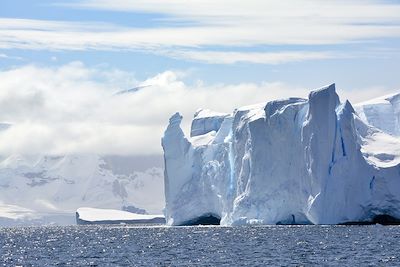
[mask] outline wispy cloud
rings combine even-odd
[[[230,64],[238,62],[247,62],[267,64],[276,64],[296,61],[332,58],[333,53],[329,51],[310,52],[315,45],[330,45],[360,43],[368,43],[386,38],[400,38],[400,4],[390,3],[376,0],[326,1],[309,0],[285,1],[262,1],[252,0],[244,2],[236,0],[228,1],[139,0],[135,1],[121,0],[110,1],[102,0],[82,0],[66,3],[57,3],[67,8],[97,9],[152,14],[155,23],[150,27],[132,27],[101,22],[81,22],[36,20],[5,18],[0,18],[0,48],[7,49],[17,48],[21,49],[54,50],[133,50],[167,55],[183,59],[194,60],[210,63]],[[279,49],[280,45],[292,46],[289,50]],[[246,51],[245,47],[254,47],[251,53]],[[257,51],[257,47],[264,47],[263,52]],[[300,44],[304,49],[295,49]],[[275,48],[268,52],[269,46]],[[355,51],[346,51],[349,55]],[[176,24],[170,25],[171,19]]]
[[[163,20],[183,21],[182,26],[186,28],[196,29],[196,27],[186,26],[186,21],[191,21],[210,30],[217,29],[225,39],[227,34],[230,38],[229,42],[250,45],[255,44],[323,44],[340,43],[368,39],[399,36],[400,32],[400,4],[390,3],[378,0],[359,0],[341,1],[329,0],[325,1],[313,0],[280,1],[272,0],[251,0],[247,1],[233,0],[206,1],[197,0],[193,1],[177,0],[168,1],[158,0],[138,0],[134,1],[124,0],[81,0],[68,5],[74,7],[120,11],[125,12],[145,12],[155,14],[162,14],[168,17]],[[210,40],[211,44],[226,45],[227,43],[215,42],[221,35],[215,35]]]
[[[316,60],[337,58],[341,56],[340,53],[328,52],[297,51],[281,52],[242,52],[220,51],[182,50],[170,51],[164,52],[164,54],[175,58],[186,59],[208,63],[217,64],[232,64],[242,62],[246,63],[267,64],[272,64],[272,65],[285,63],[312,60]]]
[[[0,53],[0,60],[1,58],[6,59],[19,60],[23,60],[23,59],[22,57],[10,56],[6,54],[2,53]]]
[[[0,71],[1,88],[0,93],[0,122],[7,122],[13,125],[0,132],[0,155],[16,153],[29,154],[97,153],[108,154],[148,154],[161,153],[160,140],[170,115],[178,111],[185,115],[184,126],[187,130],[193,113],[199,108],[208,108],[223,112],[231,112],[235,108],[245,105],[292,96],[306,97],[310,89],[279,82],[243,83],[233,84],[205,84],[201,82],[194,85],[186,84],[183,80],[185,73],[166,71],[142,81],[136,80],[133,74],[122,70],[86,66],[78,61],[57,67],[42,67],[31,65]],[[388,93],[387,88],[372,88],[342,91],[343,96],[357,102]],[[122,90],[143,85],[151,85],[129,94],[114,94]]]
[[[327,51],[316,52],[308,51],[249,52],[226,51],[214,51],[199,49],[203,46],[213,44],[213,38],[216,43],[227,42],[231,44],[238,41],[228,34],[224,37],[220,32],[225,32],[221,29],[193,28],[129,29],[108,24],[107,28],[113,30],[101,31],[102,27],[95,23],[91,26],[88,22],[81,25],[77,23],[72,25],[65,21],[49,21],[17,19],[0,19],[0,48],[7,49],[17,48],[21,49],[48,50],[134,50],[187,60],[194,60],[208,63],[229,64],[240,62],[246,62],[264,64],[277,64],[309,60],[336,58],[340,54]],[[219,35],[220,40],[214,39]],[[193,50],[187,49],[189,46]]]
[[[203,24],[221,24],[226,25],[231,24],[235,25],[250,24],[256,24],[262,22],[262,25],[280,22],[294,26],[296,22],[301,22],[301,24],[313,24],[316,22],[321,22],[325,24],[348,24],[355,23],[359,24],[378,23],[387,23],[400,22],[399,14],[400,8],[398,4],[377,0],[351,0],[347,1],[341,0],[328,0],[324,1],[314,0],[279,1],[273,0],[250,0],[246,1],[234,0],[193,0],[195,1],[175,0],[166,1],[160,0],[82,0],[71,3],[67,2],[57,4],[78,8],[93,9],[99,9],[126,12],[144,12],[170,15],[170,19],[180,19],[196,21]]]

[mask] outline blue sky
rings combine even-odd
[[[245,1],[175,0],[168,1],[158,0],[73,0],[1,0],[0,5],[0,97],[0,104],[13,103],[12,107],[1,113],[0,121],[26,126],[25,132],[48,131],[49,136],[61,134],[52,126],[55,122],[71,120],[72,132],[59,142],[75,139],[71,136],[75,131],[84,132],[82,125],[93,125],[87,131],[89,137],[100,122],[111,126],[110,131],[117,131],[114,127],[137,127],[128,130],[129,134],[140,136],[149,123],[142,122],[153,119],[154,135],[149,141],[152,153],[159,150],[158,141],[168,117],[176,110],[190,117],[197,108],[202,107],[230,111],[236,106],[296,95],[305,96],[309,90],[335,82],[342,96],[356,102],[399,90],[400,48],[400,3],[396,1],[361,0],[339,1],[298,0],[294,1],[252,0]],[[110,94],[136,86],[151,84],[155,88],[146,90],[148,104],[140,104],[137,96],[125,97],[127,108],[119,111],[106,100],[108,90]],[[106,153],[113,151],[145,149],[136,145],[127,146],[125,141],[113,148],[105,147],[98,150]],[[48,147],[47,151],[74,151],[83,145],[79,140],[65,148]],[[59,106],[75,105],[73,111],[65,112],[48,103],[55,95]],[[158,110],[138,116],[137,120],[129,118],[150,106]],[[8,147],[8,152],[18,151],[22,145]],[[100,147],[95,141],[93,146],[88,145],[87,152]],[[37,109],[37,113],[24,110],[23,106]],[[106,108],[114,115],[104,119]],[[214,98],[226,96],[225,104]],[[31,138],[27,135],[20,143],[25,144]],[[46,82],[46,74],[55,76]],[[92,119],[81,119],[83,113]],[[79,92],[68,86],[80,87]],[[90,103],[97,98],[97,105]],[[124,135],[121,140],[130,139]],[[104,138],[98,143],[106,143]]]
[[[209,83],[220,82],[229,83],[271,81],[277,80],[311,88],[334,81],[342,87],[349,89],[372,86],[383,86],[395,89],[400,87],[396,71],[399,67],[399,55],[400,15],[384,14],[392,9],[393,4],[398,10],[400,5],[393,1],[339,1],[339,4],[334,4],[331,12],[339,11],[338,6],[355,13],[363,12],[359,9],[367,6],[383,9],[372,13],[367,9],[364,16],[359,16],[361,26],[370,25],[379,25],[384,29],[388,24],[396,28],[382,36],[367,28],[359,38],[353,38],[351,31],[320,45],[320,39],[326,38],[329,34],[310,34],[302,44],[296,41],[280,44],[280,38],[284,39],[285,34],[290,35],[292,31],[284,32],[287,27],[296,27],[296,21],[288,22],[280,34],[284,37],[276,37],[278,45],[261,38],[243,37],[240,45],[231,45],[222,41],[236,38],[221,38],[221,44],[216,39],[201,45],[195,43],[196,48],[183,42],[178,48],[175,41],[171,44],[148,50],[145,46],[133,47],[136,40],[109,51],[100,45],[88,48],[83,44],[80,52],[74,51],[76,46],[59,48],[50,45],[33,49],[14,48],[12,44],[0,52],[10,57],[1,59],[1,69],[28,63],[52,64],[63,64],[78,60],[90,66],[102,64],[135,72],[138,78],[145,78],[169,69],[192,70],[188,81],[199,79]],[[57,22],[62,21],[66,23],[68,29],[68,22],[95,24],[108,24],[117,31],[123,28],[148,29],[183,28],[210,23],[216,23],[216,19],[206,17],[207,8],[204,4],[199,8],[199,1],[194,1],[193,9],[202,9],[198,12],[192,12],[190,3],[181,8],[179,1],[173,1],[169,4],[164,1],[153,1],[149,4],[142,4],[146,1],[95,1],[3,0],[0,4],[0,18],[33,20],[16,29],[22,31],[39,21]],[[251,61],[229,63],[209,62],[182,55],[167,56],[177,50],[188,50],[198,52],[213,51],[249,53],[253,52],[270,53],[297,51],[304,53],[329,53],[319,58],[300,58],[295,61],[284,59],[282,63],[255,63]],[[339,31],[347,29],[341,24],[357,25],[357,18],[347,21],[338,14],[334,14],[335,24],[331,29]],[[280,9],[270,0],[259,6],[261,11],[255,15],[264,16],[262,9],[270,7]],[[87,30],[78,25],[76,31],[101,31],[101,26],[93,26]],[[319,16],[318,11],[304,10],[299,16]],[[284,16],[295,17],[297,11],[289,11]],[[264,31],[268,32],[273,24],[267,22]],[[22,42],[34,42],[17,36],[16,39]],[[48,27],[38,26],[38,30],[47,30]],[[227,31],[237,26],[226,25]],[[209,9],[213,8],[215,4],[210,0]],[[257,5],[257,1],[251,1],[248,5]],[[249,16],[257,9],[250,8]],[[262,36],[263,30],[255,33]],[[232,15],[241,14],[233,10]],[[315,23],[326,20],[319,18]],[[231,2],[226,2],[227,10]],[[221,19],[227,15],[222,12]],[[316,4],[315,9],[323,5]],[[310,25],[305,25],[304,29],[308,29]],[[157,46],[160,40],[154,40]],[[345,7],[351,2],[353,6]],[[298,2],[303,5],[304,0]],[[291,8],[289,3],[287,9]]]

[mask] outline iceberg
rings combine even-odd
[[[191,125],[191,136],[197,136],[202,135],[211,131],[217,131],[220,127],[225,118],[230,114],[213,112],[213,111],[205,109],[200,109],[195,112],[194,118]]]
[[[361,118],[369,124],[374,126],[385,132],[395,136],[400,136],[400,94],[393,94],[380,97],[364,102],[355,105],[355,109]]]
[[[82,207],[77,209],[76,214],[76,220],[78,225],[97,224],[161,224],[165,223],[164,215],[158,215],[140,214],[119,210]]]
[[[292,98],[238,108],[230,114],[195,112],[190,137],[185,136],[180,126],[183,117],[178,113],[173,115],[161,141],[164,152],[165,167],[164,176],[166,205],[165,209],[166,223],[170,225],[186,225],[204,223],[227,225],[258,224],[340,224],[363,223],[397,223],[400,216],[400,139],[372,125],[364,116],[357,113],[349,101],[340,102],[334,84],[310,92],[308,99]]]

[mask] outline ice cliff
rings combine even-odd
[[[166,220],[168,225],[182,225],[193,224],[205,219],[219,222],[223,225],[258,224],[330,224],[395,220],[400,218],[400,139],[391,135],[397,126],[374,128],[363,112],[361,119],[348,101],[341,103],[333,84],[311,92],[307,99],[291,98],[237,109],[230,115],[201,110],[196,113],[192,124],[191,137],[186,137],[180,127],[182,116],[178,113],[173,115],[162,139],[165,163],[165,174]]]

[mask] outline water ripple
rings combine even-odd
[[[359,266],[372,265],[400,265],[400,227],[396,226],[378,226],[283,226],[221,227],[144,227],[122,226],[89,226],[0,228],[0,266],[144,266],[193,266],[228,266],[283,265],[304,266],[317,265],[332,266],[355,265]]]

